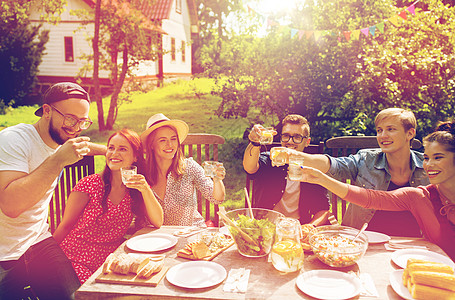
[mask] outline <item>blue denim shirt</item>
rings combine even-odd
[[[343,182],[350,178],[352,184],[368,189],[381,190],[388,190],[389,185],[391,178],[385,153],[379,149],[362,149],[355,154],[347,157],[329,157],[331,164],[328,174],[337,179]],[[360,228],[364,222],[370,222],[376,210],[363,208],[357,205],[349,204],[348,208],[342,220],[343,225]],[[409,186],[416,187],[420,185],[429,185],[429,180],[423,168],[423,155],[422,153],[411,150],[411,175],[409,179]]]

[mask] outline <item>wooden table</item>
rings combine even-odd
[[[116,284],[95,283],[95,278],[102,272],[100,267],[79,289],[75,295],[76,299],[179,299],[303,299],[314,299],[301,292],[295,284],[299,272],[292,273],[283,275],[276,270],[266,257],[260,258],[245,258],[238,253],[235,244],[212,260],[223,266],[228,273],[231,268],[246,268],[251,270],[246,294],[223,292],[224,282],[214,287],[194,290],[176,287],[169,283],[165,278],[155,287],[146,287]],[[369,299],[401,299],[393,290],[389,283],[389,274],[399,268],[391,260],[392,251],[386,251],[383,244],[370,244],[364,257],[354,266],[343,268],[332,268],[319,261],[311,252],[306,253],[304,265],[300,272],[321,269],[327,269],[358,272],[371,274],[379,294],[379,298],[368,298]],[[187,242],[187,238],[179,238],[177,245],[166,253],[165,265],[170,267],[189,260],[177,257],[176,252],[184,247]],[[170,234],[182,227],[164,226],[159,229],[143,228],[134,235],[147,233],[151,231]],[[426,246],[432,251],[446,255],[438,246],[423,239],[414,239],[416,245]],[[129,252],[124,243],[115,252]],[[368,299],[366,297],[359,296],[353,299]],[[393,237],[394,240],[401,239]]]

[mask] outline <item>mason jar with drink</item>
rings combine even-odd
[[[276,223],[276,228],[275,241],[272,247],[270,256],[273,265],[279,272],[294,272],[300,270],[304,262],[304,252],[300,242],[302,235],[300,223],[297,219],[282,217]]]

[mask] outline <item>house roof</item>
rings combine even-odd
[[[169,19],[172,7],[175,0],[146,0],[142,2],[142,10],[145,15],[149,18],[154,21],[160,21],[164,19]],[[197,19],[198,21],[196,7],[194,0],[186,0],[189,9],[190,19],[191,25],[197,25]]]

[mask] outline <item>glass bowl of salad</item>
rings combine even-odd
[[[284,215],[278,212],[266,209],[256,208],[252,208],[254,219],[250,216],[249,208],[243,208],[226,212],[226,215],[242,232],[233,226],[231,226],[225,222],[224,223],[228,228],[236,244],[238,250],[240,254],[246,257],[262,257],[269,254],[274,241],[275,229],[276,228],[275,223],[279,217],[284,217]],[[251,238],[245,237],[245,234],[250,237]]]
[[[355,264],[362,258],[366,251],[368,246],[368,237],[363,233],[354,241],[352,241],[359,230],[351,227],[343,226],[320,226],[309,236],[309,243],[313,252],[318,258],[320,260],[326,264],[333,267],[347,267]]]

